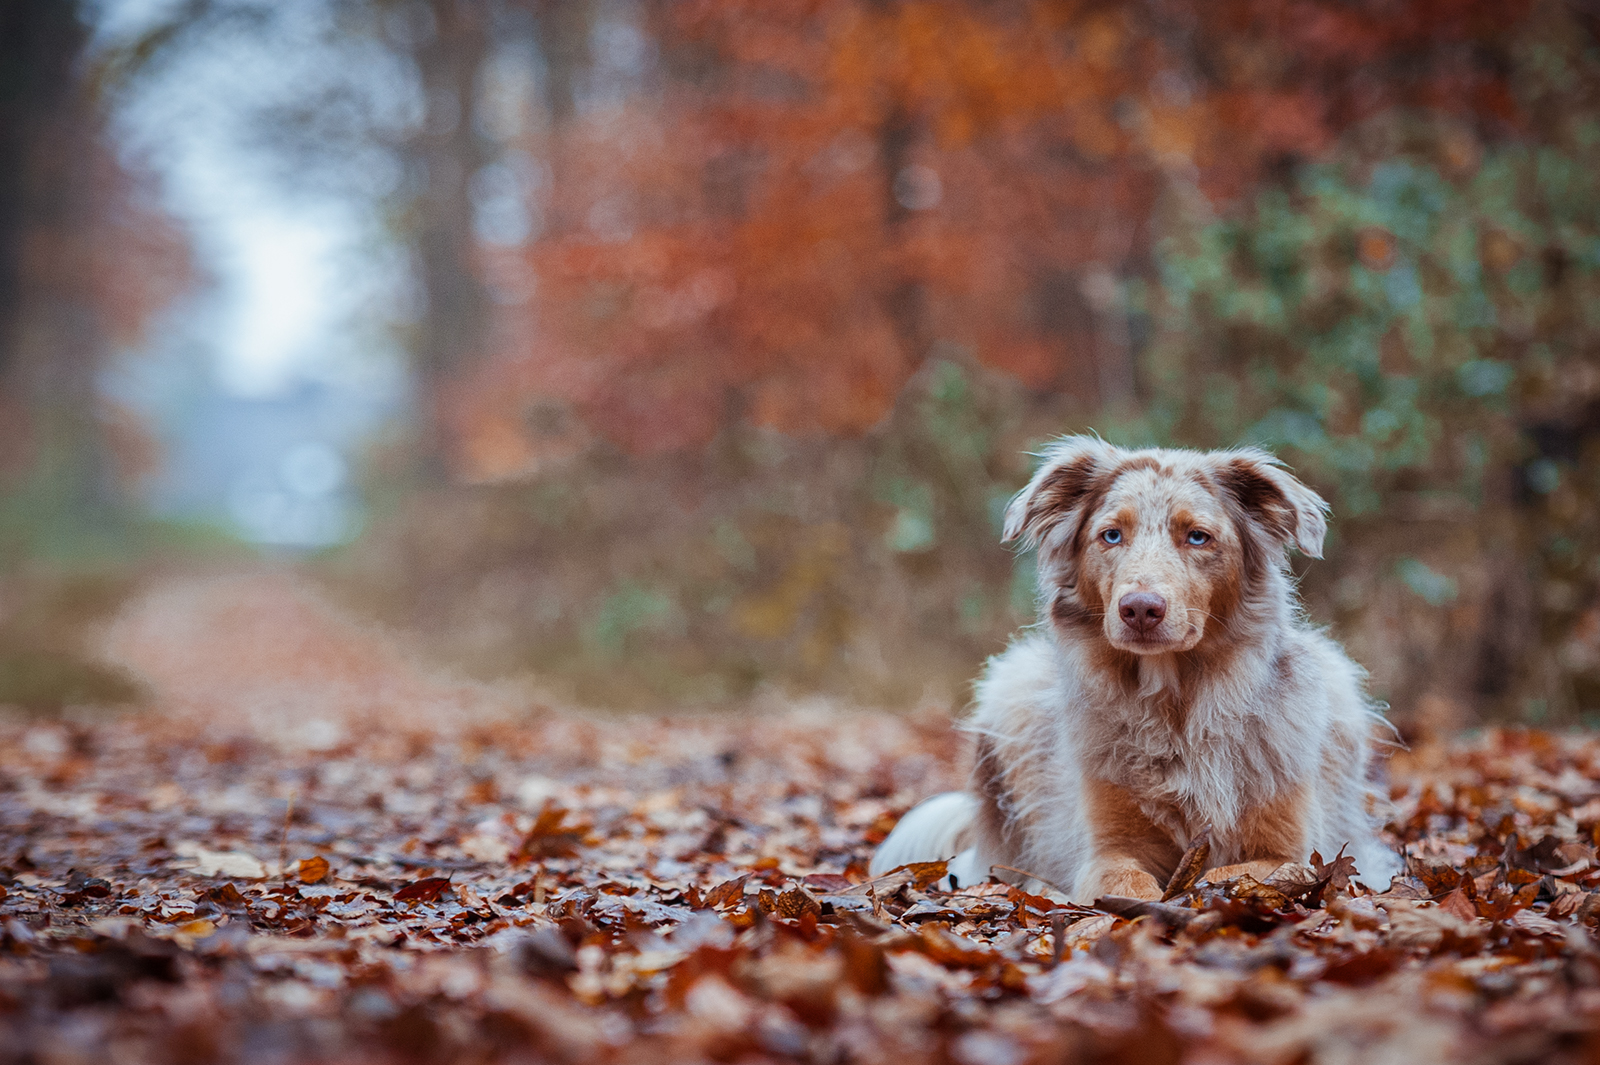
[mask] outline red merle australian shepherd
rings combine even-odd
[[[1367,772],[1380,719],[1363,691],[1363,673],[1334,641],[1303,618],[1288,568],[1289,547],[1320,558],[1327,504],[1262,451],[1123,450],[1089,436],[1056,441],[1030,484],[1009,504],[1004,536],[1038,548],[1041,623],[988,663],[967,728],[977,737],[970,790],[935,796],[908,812],[874,855],[874,874],[914,861],[947,859],[958,884],[1030,876],[1080,902],[1106,895],[1157,898],[1191,841],[1210,828],[1210,883],[1247,873],[1263,881],[1279,866],[1346,849],[1366,883],[1384,887],[1400,863],[1375,837]]]

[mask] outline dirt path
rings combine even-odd
[[[1600,960],[1589,938],[1600,814],[1600,744],[1493,733],[1475,747],[1411,757],[1397,767],[1395,830],[1412,846],[1414,874],[1376,896],[1349,882],[1344,863],[1286,870],[1274,884],[1199,888],[1144,916],[1063,906],[1001,885],[940,893],[929,869],[862,884],[871,844],[913,800],[958,782],[963,748],[944,720],[807,709],[767,717],[603,719],[564,715],[423,670],[397,643],[347,620],[286,576],[174,584],[135,601],[106,635],[107,652],[144,675],[158,698],[147,712],[64,723],[0,722],[0,1062],[681,1061],[953,1062],[972,1065],[1057,1061],[1589,1061],[1600,1043]]]

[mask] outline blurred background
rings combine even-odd
[[[135,596],[194,575],[292,569],[342,608],[401,633],[432,660],[482,679],[529,678],[567,700],[607,708],[736,706],[816,695],[872,706],[960,705],[975,669],[1033,614],[1031,565],[998,545],[999,513],[1048,436],[1093,428],[1115,442],[1272,448],[1334,504],[1327,560],[1300,567],[1311,614],[1346,642],[1411,735],[1493,720],[1600,724],[1600,4],[1592,0],[1015,0],[7,0],[0,8],[0,701],[37,709],[139,700],[140,683],[98,655],[97,633]]]

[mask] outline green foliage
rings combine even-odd
[[[1524,399],[1536,399],[1546,381],[1600,338],[1588,314],[1566,314],[1600,296],[1600,159],[1552,148],[1508,147],[1489,151],[1475,175],[1453,179],[1426,161],[1401,158],[1370,165],[1334,163],[1307,168],[1291,190],[1262,194],[1253,211],[1163,242],[1160,259],[1167,314],[1163,336],[1149,363],[1160,395],[1150,415],[1168,437],[1207,443],[1253,442],[1277,451],[1323,486],[1346,516],[1373,513],[1420,484],[1477,505],[1490,464],[1518,460],[1527,446],[1518,433]]]
[[[627,580],[621,586],[602,600],[590,628],[589,641],[606,657],[620,656],[628,646],[630,636],[636,633],[660,632],[672,629],[679,613],[674,600],[662,591]]]

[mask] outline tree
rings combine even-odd
[[[153,203],[139,175],[121,166],[108,140],[98,99],[80,76],[89,32],[71,0],[18,0],[0,15],[0,208],[0,448],[10,484],[2,519],[12,549],[79,543],[113,519],[121,500],[118,475],[119,426],[98,393],[97,376],[116,347],[127,343],[190,279],[186,239]]]
[[[1300,159],[1314,157],[1361,118],[1393,105],[1439,105],[1502,126],[1511,107],[1495,57],[1504,10],[1473,2],[1419,2],[1384,11],[1261,0],[1223,4],[1033,4],[979,8],[936,0],[812,0],[776,5],[707,0],[648,6],[645,24],[660,52],[659,89],[580,116],[527,146],[552,161],[545,214],[577,223],[549,229],[526,252],[541,289],[533,307],[515,311],[477,390],[476,416],[502,441],[520,431],[522,459],[537,466],[540,411],[565,404],[593,429],[635,454],[704,446],[723,426],[742,421],[795,433],[858,434],[881,422],[907,379],[938,344],[963,348],[1039,390],[1069,390],[1091,404],[1127,410],[1138,397],[1135,364],[1145,321],[1137,283],[1148,283],[1162,207],[1196,189],[1223,205]],[[517,469],[517,447],[498,451],[498,474]]]

